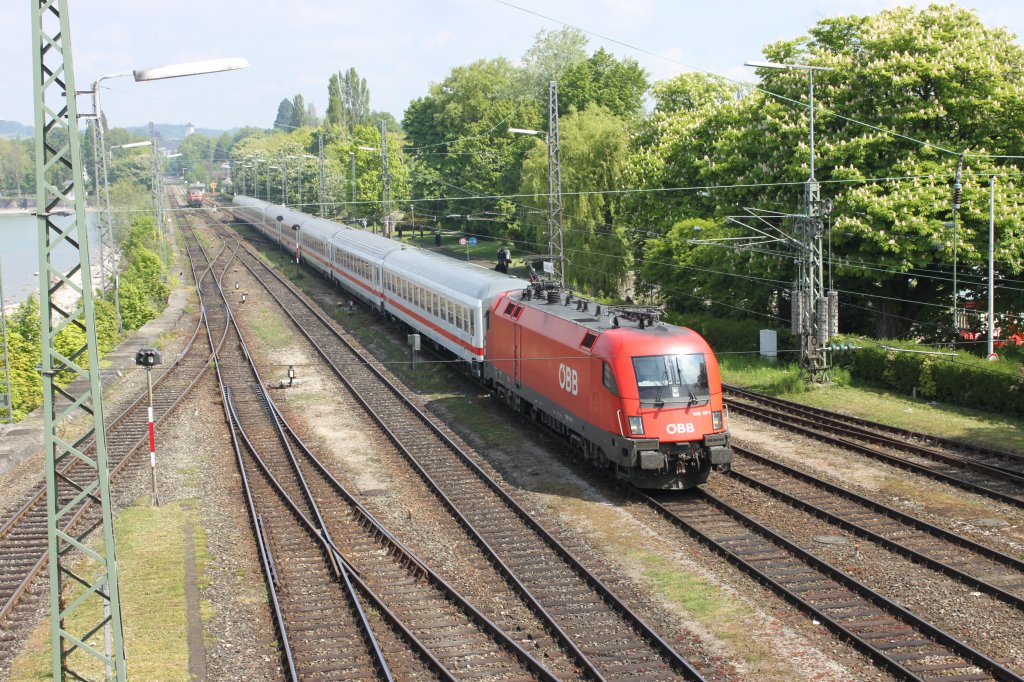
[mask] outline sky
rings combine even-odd
[[[589,51],[604,47],[621,57],[634,57],[656,81],[690,70],[703,70],[739,80],[754,81],[753,70],[742,63],[761,58],[762,45],[803,35],[820,19],[837,15],[868,14],[905,3],[888,0],[725,0],[717,2],[682,0],[507,0],[517,8],[496,0],[281,0],[211,1],[68,0],[76,87],[81,91],[102,75],[153,66],[220,57],[247,57],[252,67],[242,71],[136,84],[130,77],[104,81],[103,109],[111,126],[134,126],[149,123],[194,123],[197,127],[225,129],[248,125],[271,127],[280,99],[300,93],[324,114],[330,74],[353,67],[369,82],[372,109],[391,112],[399,121],[409,101],[426,94],[431,83],[443,81],[452,68],[483,58],[505,57],[517,63],[541,29],[558,30],[565,22],[589,32]],[[30,124],[33,118],[30,9],[33,2],[22,0],[0,3],[0,118]],[[981,0],[957,3],[976,10],[985,25],[1004,27],[1019,37],[1024,34],[1024,3],[1019,0]],[[82,113],[91,106],[80,100]]]

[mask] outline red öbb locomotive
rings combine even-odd
[[[461,361],[469,372],[515,408],[562,434],[591,462],[642,488],[680,489],[704,483],[712,470],[727,470],[733,457],[725,424],[719,370],[715,356],[704,339],[692,330],[660,322],[656,309],[627,306],[602,306],[561,291],[555,282],[525,280],[250,197],[235,196],[234,213],[305,264],[375,310],[419,333],[424,342]]]
[[[538,419],[568,438],[590,461],[643,488],[681,489],[705,482],[712,469],[727,470],[733,458],[725,425],[718,363],[706,341],[692,330],[659,322],[656,309],[632,307],[607,307],[557,291],[551,283],[537,282],[520,291],[500,295],[491,308],[486,350],[485,378],[512,406]]]

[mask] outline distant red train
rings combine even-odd
[[[197,187],[193,187],[188,190],[188,206],[194,208],[198,208],[202,207],[204,192],[202,188]]]

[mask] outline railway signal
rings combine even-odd
[[[156,470],[155,435],[152,385],[151,372],[154,367],[162,363],[162,357],[158,350],[148,348],[142,348],[136,353],[135,360],[136,365],[146,369],[148,398],[148,428],[150,451],[151,477],[153,502],[155,506],[159,506],[159,500],[157,487]]]

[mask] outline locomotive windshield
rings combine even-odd
[[[632,361],[637,381],[638,394],[641,401],[659,404],[703,404],[709,402],[710,394],[706,363],[703,354],[673,355],[634,357]]]

